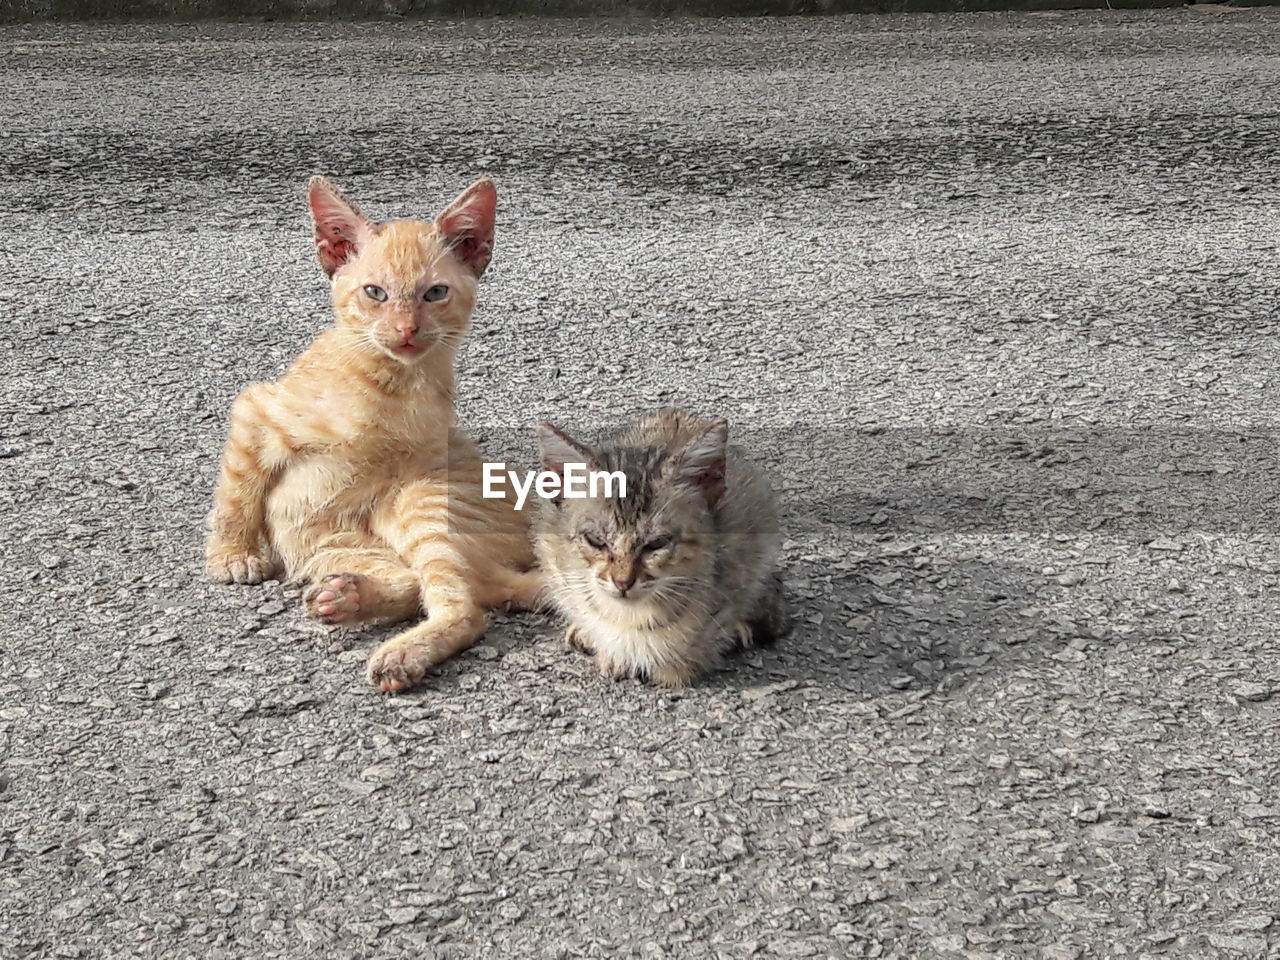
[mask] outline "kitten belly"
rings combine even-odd
[[[267,523],[273,545],[290,574],[299,569],[327,539],[341,533],[352,533],[368,536],[369,517],[375,506],[401,481],[396,474],[372,475],[368,469],[332,455],[311,455],[289,467],[272,489],[267,502]]]

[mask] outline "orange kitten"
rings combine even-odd
[[[473,644],[484,630],[487,608],[532,602],[539,586],[524,516],[507,501],[481,497],[481,455],[454,424],[454,355],[474,308],[477,284],[491,257],[497,194],[489,179],[474,183],[431,223],[400,220],[374,225],[329,182],[317,176],[308,185],[318,256],[331,281],[337,325],[321,334],[278,381],[249,385],[233,406],[207,550],[207,575],[220,582],[255,583],[280,573],[310,582],[304,598],[308,615],[328,625],[399,620],[427,612],[427,619],[381,645],[370,657],[367,676],[384,691],[403,691],[421,680],[426,670]]]

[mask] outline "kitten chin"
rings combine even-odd
[[[781,587],[776,568],[779,539],[776,505],[766,476],[729,443],[724,420],[704,420],[673,409],[652,413],[595,448],[579,443],[546,423],[538,430],[543,468],[562,473],[565,463],[586,463],[589,469],[625,473],[627,496],[601,496],[542,503],[536,523],[535,548],[555,604],[568,620],[567,641],[575,648],[594,653],[600,672],[613,677],[643,676],[663,685],[685,685],[718,663],[727,651],[774,638],[781,627]]]

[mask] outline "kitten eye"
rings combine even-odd
[[[661,550],[671,545],[674,541],[674,537],[670,535],[664,535],[653,538],[642,546],[642,552],[649,553]]]
[[[449,289],[448,285],[438,284],[429,288],[425,293],[423,299],[427,302],[436,302],[442,300],[448,295]]]
[[[383,289],[375,285],[370,284],[363,287],[365,294],[377,302],[383,302],[387,300],[387,292]]]
[[[605,547],[605,542],[593,534],[585,532],[580,535],[584,542],[593,549],[602,551]]]

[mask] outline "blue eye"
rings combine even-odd
[[[366,295],[378,302],[384,302],[387,298],[387,292],[383,289],[375,285],[365,285],[363,289]]]
[[[449,287],[440,283],[429,288],[425,293],[423,299],[427,302],[436,302],[444,299],[448,295]]]

